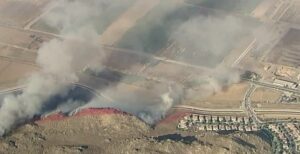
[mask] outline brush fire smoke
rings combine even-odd
[[[29,77],[26,88],[24,89],[22,94],[15,96],[11,95],[4,98],[4,101],[0,109],[0,135],[2,135],[7,131],[8,131],[17,124],[29,119],[33,118],[33,116],[39,113],[46,105],[47,100],[56,95],[63,95],[68,92],[70,85],[78,80],[77,73],[83,70],[88,65],[93,67],[100,66],[104,55],[98,41],[98,36],[92,25],[88,23],[81,25],[85,20],[90,18],[93,14],[89,9],[89,5],[80,2],[66,3],[66,1],[62,1],[57,6],[66,6],[65,13],[61,14],[54,14],[58,16],[51,16],[47,19],[51,20],[52,24],[62,24],[62,34],[65,38],[63,40],[59,39],[54,39],[44,44],[39,50],[36,62],[41,67],[41,71]],[[72,29],[69,25],[77,26],[77,29]],[[64,16],[64,20],[60,19]],[[76,17],[76,22],[74,22],[75,17]],[[74,16],[80,14],[81,16]]]
[[[18,124],[30,119],[35,115],[39,114],[46,106],[45,102],[53,96],[67,94],[71,85],[79,80],[78,74],[88,66],[100,72],[103,64],[107,57],[99,44],[99,37],[95,25],[98,15],[107,15],[105,10],[111,8],[119,8],[114,5],[129,5],[125,3],[117,0],[106,0],[72,1],[62,0],[49,5],[52,7],[56,7],[61,11],[50,12],[45,17],[45,23],[60,30],[63,39],[54,39],[43,44],[38,53],[37,63],[41,68],[40,72],[34,74],[28,78],[27,86],[20,95],[15,96],[11,95],[6,97],[0,109],[0,135],[2,135]],[[191,47],[200,54],[214,51],[214,55],[220,55],[228,48],[226,40],[232,42],[236,39],[235,34],[240,32],[244,29],[244,25],[233,17],[229,17],[224,19],[209,19],[206,17],[200,17],[186,22],[172,37],[178,42]],[[101,90],[111,93],[118,100],[122,100],[122,102],[111,102],[101,104],[94,99],[81,107],[95,106],[104,107],[115,107],[134,114],[138,116],[147,122],[152,124],[160,120],[173,105],[182,101],[184,93],[182,87],[175,85],[168,85],[169,89],[165,89],[160,86],[156,86],[152,91],[158,91],[161,95],[158,100],[147,99],[147,93],[141,93],[137,92],[130,94],[124,94],[116,90],[115,87],[107,87]],[[218,68],[215,72],[208,77],[199,77],[199,81],[203,78],[208,79],[208,84],[204,86],[205,92],[212,93],[222,89],[220,88],[238,81],[238,73],[234,73],[229,69]],[[72,110],[80,106],[69,105]],[[226,29],[225,33],[222,31],[213,31],[217,29]],[[140,42],[136,42],[137,45],[144,45]],[[68,100],[67,104],[71,104]]]
[[[22,94],[15,96],[11,95],[4,98],[4,101],[0,109],[0,134],[4,134],[4,131],[8,130],[15,124],[31,118],[42,110],[46,106],[45,102],[52,97],[56,95],[63,95],[68,92],[70,84],[78,81],[77,73],[84,69],[87,64],[91,66],[94,65],[98,65],[103,57],[101,53],[101,49],[97,41],[97,37],[94,37],[96,33],[92,32],[88,28],[88,33],[85,28],[71,35],[66,35],[66,39],[62,40],[55,39],[49,42],[44,44],[38,52],[37,62],[41,67],[41,71],[31,76],[28,80],[27,87],[24,89]]]

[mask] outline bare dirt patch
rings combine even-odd
[[[270,54],[267,60],[268,61],[272,63],[283,65],[287,66],[296,67],[296,68],[300,66],[300,48],[299,44],[300,38],[300,30],[296,29],[290,29],[288,32],[274,48],[272,52]]]
[[[24,1],[16,0],[2,0],[0,3],[0,23],[2,23],[15,26],[22,27],[28,22],[33,19],[41,13],[42,13],[44,5],[50,0],[28,0]]]
[[[206,98],[201,98],[198,100],[186,103],[189,105],[198,106],[196,107],[210,108],[214,109],[215,108],[240,108],[244,96],[249,86],[247,83],[242,83],[238,84],[234,84],[228,87],[223,91],[218,92]],[[198,92],[201,93],[201,91]]]
[[[254,92],[251,97],[251,99],[254,104],[259,103],[259,104],[274,103],[281,97],[282,93],[282,92],[276,90],[263,88],[264,87],[259,87],[261,88],[257,88]]]
[[[27,76],[34,72],[38,70],[35,66],[30,65],[26,65],[19,63],[12,63],[14,62],[10,63],[3,68],[0,73],[0,88],[6,88],[12,86],[16,86],[17,83],[22,82],[19,80],[26,79]]]
[[[139,0],[134,4],[116,20],[110,25],[102,35],[100,40],[103,44],[112,45],[120,39],[129,29],[135,25],[136,21],[142,17],[156,5],[160,2],[160,0],[156,0],[146,1]]]

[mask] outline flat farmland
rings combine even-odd
[[[111,0],[107,6],[102,6],[104,7],[98,10],[102,12],[97,12],[97,15],[90,17],[86,22],[94,26],[100,36],[109,26],[111,24],[131,6],[137,0],[121,0],[123,1],[117,0]],[[62,29],[62,27],[55,27],[49,24],[46,19],[57,13],[61,13],[63,14],[65,10],[65,6],[56,6],[47,12],[44,16],[31,26],[32,29],[51,33],[58,34]]]
[[[29,22],[41,14],[45,6],[50,0],[28,0],[24,1],[16,0],[1,0],[0,3],[0,24],[10,25],[12,26],[23,27]]]
[[[6,69],[6,68],[10,63],[10,61],[6,60],[0,60],[0,72],[1,72]]]
[[[133,73],[137,73],[138,72],[150,61],[151,61],[152,57],[145,56],[138,54],[126,52],[116,51],[109,50],[111,51],[106,52],[107,54],[107,58],[105,61],[105,65],[108,67],[116,69],[125,71],[129,71]]]
[[[27,64],[35,65],[35,61],[37,57],[37,53],[36,52],[21,50],[23,49],[14,48],[6,46],[2,48],[0,53],[0,57],[10,59],[10,61],[12,61]]]
[[[5,27],[1,27],[0,25],[0,44],[2,45],[15,46],[30,50],[36,50],[41,46],[43,42],[46,42],[52,39],[53,37],[46,35],[34,32],[25,31],[23,30]]]
[[[205,90],[195,91],[193,95],[185,104],[199,107],[215,109],[218,108],[232,108],[239,109],[242,104],[245,92],[246,92],[249,86],[247,83],[237,83],[239,84],[234,84],[228,87],[222,91],[219,91],[213,94],[209,93],[207,95]]]
[[[282,17],[281,20],[287,22],[298,25],[299,27],[300,23],[300,12],[299,7],[300,9],[300,1],[296,1],[298,0],[294,1],[293,0],[293,4]]]
[[[222,20],[230,13],[225,13],[223,14],[210,8],[200,7],[183,3],[177,3],[171,4],[166,1],[162,1],[149,12],[144,17],[137,21],[136,25],[127,31],[119,42],[116,43],[116,46],[130,50],[161,56],[170,59],[194,65],[207,67],[209,68],[213,68],[220,64],[224,59],[237,44],[236,40],[240,40],[245,36],[249,34],[248,27],[254,27],[259,24],[256,20],[241,16],[234,16],[232,20],[236,21],[238,25],[239,21],[240,21],[246,25],[241,32],[233,33],[229,30],[221,28],[228,25]],[[236,41],[230,41],[218,49],[223,51],[217,51],[217,54],[210,48],[203,49],[196,45],[206,39],[197,40],[195,37],[190,43],[182,41],[186,37],[184,34],[189,28],[190,22],[200,17],[210,20],[206,23],[209,23],[211,18],[217,22],[214,26],[207,26],[204,21],[203,26],[200,21],[199,24],[206,28],[214,29],[217,33],[233,34],[228,38]],[[206,40],[215,40],[220,41],[221,39],[217,37],[208,39]],[[198,35],[206,36],[205,32]],[[206,41],[210,44],[213,44],[213,41]],[[178,32],[182,34],[177,37]],[[209,61],[206,59],[212,59]]]
[[[277,102],[275,101],[278,101],[283,94],[282,92],[276,90],[264,88],[262,87],[258,87],[260,88],[257,88],[254,92],[251,97],[251,100],[254,105],[254,106],[258,104],[266,104],[270,103],[273,104]]]
[[[269,110],[267,109],[272,110],[270,109],[279,110],[294,110],[298,111],[297,110],[299,111],[300,107],[299,104],[291,104],[275,103],[277,104],[273,103],[263,103],[265,104],[261,104],[260,107],[258,107],[254,106],[254,108],[260,109],[264,110],[262,109]]]
[[[218,0],[185,0],[187,3],[200,6],[224,11],[233,13],[237,13],[250,14],[263,0],[223,0],[222,1]]]
[[[27,77],[34,72],[38,71],[38,68],[32,65],[28,65],[21,63],[12,62],[8,60],[4,59],[0,59],[0,65],[3,66],[0,71],[0,88],[3,89],[16,86],[22,83],[22,80],[25,80],[26,78]]]
[[[134,26],[126,32],[120,41],[116,43],[116,46],[127,49],[134,50],[142,52],[151,53],[155,54],[157,52],[161,49],[165,47],[172,32],[185,21],[189,20],[193,15],[194,17],[198,11],[199,14],[199,10],[195,7],[185,5],[176,3],[171,3],[168,1],[162,1],[144,16],[144,17],[137,21],[136,25]]]
[[[190,68],[185,66],[179,65],[177,65],[161,61],[156,64],[148,66],[142,73],[146,75],[147,76],[154,77],[160,79],[169,80],[174,81],[179,83],[183,83],[189,76],[194,75],[194,76],[204,74],[205,72],[205,70],[198,69],[194,68]]]
[[[158,0],[144,1],[138,0],[131,6],[121,15],[114,21],[107,28],[101,36],[100,41],[104,44],[109,45],[113,45],[121,39],[126,32],[136,24],[137,20],[138,20],[143,17],[154,7],[162,0]]]
[[[300,44],[299,46],[300,38],[300,30],[296,29],[290,29],[288,32],[274,48],[267,58],[267,61],[271,63],[283,65],[292,67],[296,67],[296,68],[300,66]]]

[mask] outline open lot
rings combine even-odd
[[[0,25],[0,44],[3,45],[11,46],[25,49],[26,50],[33,50],[33,51],[37,50],[41,46],[43,42],[47,42],[52,38],[54,37],[50,36],[34,32],[27,31],[19,29],[12,28],[6,27],[1,27]]]
[[[279,119],[284,120],[289,120],[294,119],[299,120],[300,118],[300,117],[299,113],[292,113],[286,114],[270,113],[258,113],[258,115],[262,120],[271,121],[275,121]]]
[[[283,93],[279,91],[265,88],[261,87],[258,87],[253,93],[251,97],[251,100],[254,106],[258,106],[256,105],[259,104],[259,106],[264,106],[266,104],[273,104],[275,103],[279,100]]]
[[[4,45],[0,45],[0,89],[3,89],[13,87],[19,85],[17,84],[21,84],[22,80],[26,79],[26,77],[35,71],[38,71],[39,67],[35,65],[36,53],[37,52],[31,51],[26,51],[22,49],[18,48],[11,47]]]
[[[92,26],[96,28],[98,34],[102,34],[108,27],[113,22],[137,0],[122,0],[121,2],[118,0],[110,0],[107,6],[102,6],[105,7],[98,10],[102,12],[97,12],[97,16],[91,16],[88,22],[92,24]],[[65,6],[57,6],[53,8],[48,12],[40,19],[35,23],[33,24],[31,28],[37,30],[52,33],[58,34],[62,29],[62,27],[54,27],[48,24],[45,18],[49,18],[49,16],[53,16],[57,13],[63,13],[65,10]]]
[[[129,29],[122,38],[116,45],[121,48],[158,55],[171,59],[195,65],[213,68],[217,66],[230,52],[237,44],[235,40],[241,40],[244,36],[249,35],[248,30],[260,24],[256,20],[242,16],[233,16],[232,20],[243,23],[246,23],[243,30],[237,35],[231,33],[231,31],[226,29],[223,32],[231,34],[233,35],[228,37],[228,39],[234,39],[235,41],[228,41],[224,47],[216,48],[216,50],[223,50],[215,52],[210,50],[210,48],[197,51],[200,49],[187,43],[178,42],[174,37],[183,38],[186,36],[177,36],[175,32],[185,33],[186,24],[191,24],[186,22],[195,20],[199,17],[208,18],[213,20],[208,22],[216,22],[215,26],[207,26],[205,20],[204,23],[203,28],[212,28],[208,30],[217,33],[222,32],[222,26],[227,26],[226,21],[222,22],[223,20],[219,21],[218,19],[226,18],[229,13],[220,13],[220,12],[209,8],[201,7],[194,5],[188,5],[185,3],[179,3],[171,4],[166,1],[162,1],[142,18],[137,21],[136,25]],[[190,44],[197,44],[197,38],[194,38]],[[216,38],[208,38],[209,40],[214,39],[220,41]],[[200,37],[199,41],[203,41]],[[210,62],[206,60],[210,58]],[[205,32],[201,35],[206,35]],[[221,55],[218,53],[221,52]]]
[[[293,5],[289,8],[284,16],[282,16],[281,20],[287,22],[294,24],[299,26],[300,24],[300,9],[299,11],[300,5],[300,1],[296,0],[294,0],[293,3]]]
[[[159,50],[163,48],[167,43],[172,31],[186,20],[195,15],[195,13],[199,11],[196,7],[192,7],[180,4],[181,5],[177,5],[177,3],[169,3],[169,1],[162,1],[149,12],[144,17],[137,21],[136,25],[130,29],[116,45],[119,47],[138,51],[143,52],[151,53],[155,54]]]
[[[235,13],[239,13],[248,14],[252,12],[260,2],[264,1],[262,0],[250,0],[252,1],[246,0],[221,0],[223,1],[215,0],[184,0],[189,4],[197,5],[199,6],[206,7],[214,9],[222,10],[228,12]]]
[[[192,74],[196,76],[201,74],[205,71],[204,70],[191,68],[180,65],[173,64],[160,61],[160,62],[157,63],[152,65],[149,65],[142,73],[148,76],[154,77],[160,79],[166,80],[167,81],[171,81],[179,83],[181,83],[187,79]]]
[[[144,66],[145,65],[152,60],[152,57],[148,57],[141,55],[133,53],[123,52],[108,50],[107,54],[108,56],[106,60],[105,59],[105,64],[108,68],[109,67],[119,70],[127,71],[132,73],[136,73],[140,71]]]
[[[33,51],[26,51],[22,49],[16,48],[5,46],[4,45],[2,49],[0,44],[0,51],[1,49],[0,56],[1,58],[5,58],[10,60],[11,61],[17,62],[19,63],[35,65],[35,61],[37,56],[37,53]]]
[[[252,105],[247,99],[252,90],[254,79],[247,82],[239,81],[239,77],[246,69],[252,71],[259,67],[257,62],[250,50],[245,50],[253,39],[252,31],[265,23],[249,15],[264,0],[106,0],[97,0],[89,1],[71,0],[61,1],[64,5],[50,7],[45,4],[58,1],[52,0],[0,0],[0,77],[1,101],[9,93],[21,95],[0,105],[5,110],[7,105],[8,111],[0,115],[9,121],[7,126],[0,122],[0,136],[5,135],[0,141],[0,153],[9,151],[17,153],[24,151],[46,153],[74,153],[78,152],[97,153],[121,152],[142,153],[223,153],[243,151],[247,153],[268,153],[269,145],[255,135],[229,131],[231,128],[221,132],[185,132],[176,128],[178,118],[172,125],[166,125],[173,131],[160,132],[160,120],[164,119],[168,111],[197,112],[207,115],[240,115],[255,118],[250,111],[257,109],[291,108],[300,109],[298,104],[289,105],[273,103],[281,96],[280,92],[262,88],[257,88],[251,97]],[[281,63],[288,58],[288,64],[300,65],[300,34],[299,30],[292,29],[278,45],[283,51],[275,51],[271,54],[284,58],[272,60]],[[73,37],[66,38],[70,33],[86,40],[84,41],[66,41],[56,48],[55,43],[41,53],[45,58],[49,57],[44,65],[45,70],[41,70],[35,63],[40,47],[52,39],[67,40]],[[119,115],[92,117],[68,117],[60,113],[80,113],[80,109],[89,107],[85,113],[96,112],[97,108],[115,108],[102,110],[106,112],[117,113],[114,109],[119,109],[125,112]],[[20,89],[9,91],[4,90],[25,84],[28,76],[37,71],[41,71],[46,80],[34,82],[22,95]],[[45,123],[29,124],[7,134],[10,130],[10,120],[18,126],[20,121],[38,119],[43,112],[50,113],[48,118],[41,115],[41,119],[50,119]],[[62,85],[45,87],[46,81],[60,79]],[[237,60],[242,62],[237,64],[241,70],[234,69],[232,63]],[[91,67],[95,60],[100,63],[95,70]],[[94,59],[100,57],[98,50],[104,53],[103,59]],[[249,76],[256,78],[257,71],[253,71]],[[77,86],[88,90],[84,92],[75,88]],[[28,108],[32,105],[38,105],[32,110]],[[67,88],[68,83],[77,85]],[[13,102],[22,103],[21,108]],[[44,107],[49,102],[51,108]],[[58,118],[63,121],[50,121]],[[88,33],[78,35],[77,32]],[[42,110],[36,111],[40,105]],[[71,7],[79,4],[83,6]],[[97,41],[101,45],[98,49]],[[70,77],[71,81],[64,81]],[[120,144],[120,151],[116,147]],[[166,150],[159,146],[166,146]],[[240,106],[246,105],[246,109]],[[180,134],[189,135],[184,137]],[[261,80],[265,79],[263,74]],[[14,105],[10,107],[10,102]],[[153,127],[148,127],[147,123]]]
[[[0,59],[1,72],[0,73],[0,89],[3,89],[12,87],[17,86],[20,84],[22,84],[22,81],[31,74],[36,71],[38,71],[38,68],[32,65],[28,65],[21,63],[12,62],[8,60],[4,60]]]
[[[43,9],[45,6],[50,0],[28,0],[24,1],[16,0],[1,0],[0,5],[0,24],[14,26],[19,27],[23,27],[29,22],[42,13]]]
[[[144,1],[138,0],[131,6],[121,15],[114,21],[109,25],[102,35],[100,39],[101,43],[109,45],[113,45],[120,40],[127,31],[135,25],[137,21],[145,15],[162,0],[158,0]]]
[[[282,110],[280,109],[285,110],[285,109],[288,110],[299,110],[300,108],[299,104],[289,104],[275,103],[277,104],[271,103],[263,103],[265,104],[260,104],[260,107],[255,107],[258,109],[267,109]]]
[[[188,105],[196,106],[199,107],[215,109],[218,108],[231,108],[238,109],[241,107],[245,92],[246,92],[249,86],[247,83],[241,83],[239,84],[234,84],[228,87],[223,91],[218,92],[208,97],[202,98],[204,97],[201,97],[197,99],[197,95],[200,96],[201,96],[202,93],[205,93],[205,91],[201,92],[202,91],[198,91],[198,93],[195,97],[193,101],[187,102]]]
[[[300,40],[300,30],[291,28],[288,32],[274,48],[267,59],[268,62],[278,64],[287,66],[296,67],[296,68],[300,66],[300,48],[299,44]]]

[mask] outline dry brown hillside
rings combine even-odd
[[[173,126],[168,126],[152,128],[133,116],[127,115],[117,114],[115,115],[92,115],[72,117],[57,121],[50,121],[24,125],[19,128],[9,135],[3,138],[0,143],[0,153],[50,153],[48,154],[58,153],[119,153],[193,153],[269,153],[270,146],[260,138],[255,135],[240,134],[236,133],[228,135],[220,135],[216,133],[193,133],[193,135],[186,132],[182,132],[175,130]],[[171,124],[160,124],[163,125],[173,125]]]

